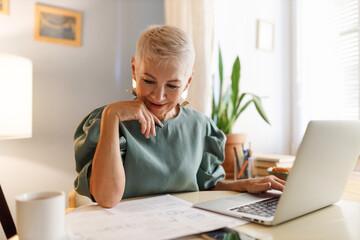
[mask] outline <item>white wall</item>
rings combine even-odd
[[[10,16],[0,16],[0,52],[15,54],[29,58],[33,61],[33,137],[29,139],[0,141],[0,182],[8,201],[12,213],[15,218],[15,196],[24,192],[46,190],[62,190],[68,194],[73,187],[73,182],[76,177],[72,139],[76,126],[87,113],[97,107],[113,101],[131,99],[131,97],[125,90],[131,88],[131,69],[130,60],[135,50],[135,44],[140,32],[149,24],[164,24],[163,0],[108,0],[104,1],[90,0],[42,0],[40,3],[83,12],[83,42],[81,48],[38,41],[33,40],[34,12],[35,0],[16,0],[10,2]],[[5,239],[5,235],[0,229],[0,239]]]
[[[41,3],[83,12],[83,43],[81,48],[36,41],[33,40],[34,10],[35,0],[10,0],[10,16],[0,16],[0,51],[20,55],[31,59],[34,65],[33,96],[33,137],[29,139],[0,141],[0,182],[7,197],[13,216],[15,216],[15,196],[24,192],[46,190],[62,190],[67,193],[72,189],[75,176],[72,138],[77,125],[84,115],[96,107],[118,100],[131,99],[130,95],[124,91],[131,87],[130,59],[134,52],[136,40],[141,30],[150,24],[160,24],[164,22],[163,0],[108,0],[104,1],[88,0],[43,0]],[[236,55],[240,56],[242,67],[242,90],[269,97],[264,100],[264,107],[273,126],[268,126],[258,115],[252,106],[243,114],[235,125],[234,132],[246,132],[256,152],[285,153],[289,152],[289,58],[289,10],[288,1],[276,0],[224,0],[217,2],[217,28],[222,48],[226,74],[230,75],[231,68]],[[263,52],[256,49],[256,22],[258,18],[275,22],[275,52]],[[0,230],[0,239],[6,238]],[[232,29],[226,32],[225,27]]]
[[[271,125],[270,127],[258,114],[254,106],[250,106],[240,117],[233,129],[233,133],[246,133],[252,146],[254,152],[271,153],[290,153],[290,91],[290,49],[289,2],[281,0],[254,0],[250,1],[240,0],[216,0],[216,44],[220,44],[222,50],[224,69],[224,76],[230,78],[233,64],[237,55],[239,55],[241,64],[241,91],[254,93],[260,96],[268,97],[262,101]],[[256,23],[257,19],[273,22],[275,26],[275,47],[273,52],[267,52],[256,49]],[[218,50],[216,48],[216,59]]]

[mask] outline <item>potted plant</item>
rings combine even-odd
[[[225,149],[225,159],[223,166],[226,172],[226,179],[234,179],[234,160],[235,156],[234,151],[234,146],[238,149],[246,142],[246,134],[232,134],[232,128],[236,121],[248,106],[253,103],[257,111],[264,121],[270,124],[263,108],[261,98],[253,93],[244,92],[240,92],[240,77],[241,67],[239,57],[237,56],[232,69],[231,80],[231,84],[224,93],[223,90],[224,79],[223,74],[223,67],[221,51],[219,47],[219,75],[220,81],[219,98],[216,105],[215,94],[213,94],[212,111],[212,117],[218,128],[226,134],[227,138]]]

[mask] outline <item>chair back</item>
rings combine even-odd
[[[17,231],[12,217],[7,203],[0,184],[0,221],[6,235],[7,239],[9,239],[18,233],[17,232]]]

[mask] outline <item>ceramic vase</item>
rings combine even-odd
[[[235,167],[235,160],[234,162],[235,156],[234,147],[236,147],[237,153],[242,150],[242,145],[246,143],[247,135],[245,134],[226,134],[227,139],[225,147],[225,159],[223,164],[222,165],[226,173],[226,180],[234,180],[235,178],[235,173],[234,175]]]

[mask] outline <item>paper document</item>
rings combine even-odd
[[[218,214],[192,207],[192,203],[183,200],[170,195],[154,197],[145,199],[121,202],[111,209],[106,209],[96,205],[91,205],[78,208],[66,215],[65,223],[67,235],[69,240],[91,239],[105,239],[109,240],[114,239],[145,239],[149,240],[170,239],[213,230],[218,228],[227,227],[233,227],[247,223],[239,219]]]

